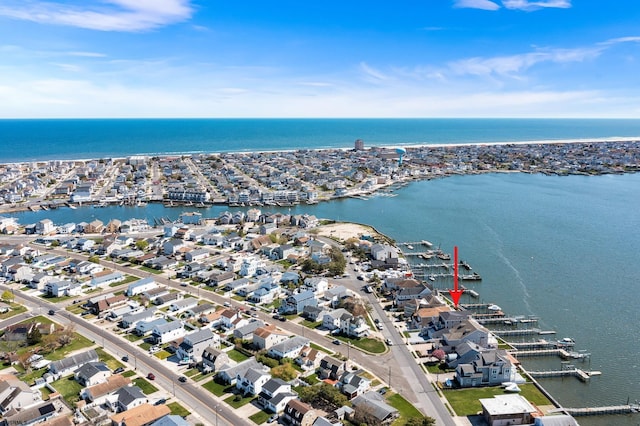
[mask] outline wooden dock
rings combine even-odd
[[[555,331],[544,331],[537,328],[531,328],[527,329],[503,330],[495,330],[491,332],[500,337],[509,336],[517,336],[534,335],[551,334],[555,334]]]
[[[636,413],[640,412],[640,406],[627,404],[627,405],[608,406],[598,407],[574,408],[557,408],[549,411],[549,413],[565,412],[573,416],[583,416],[604,415],[625,414]]]
[[[576,377],[583,382],[587,382],[592,376],[601,375],[601,371],[584,371],[580,369],[575,368],[571,369],[549,371],[530,371],[528,372],[531,377],[537,378],[541,378],[564,377],[571,376]]]

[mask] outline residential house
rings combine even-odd
[[[173,302],[179,300],[181,300],[184,296],[182,293],[178,292],[174,292],[170,293],[166,293],[158,296],[154,299],[153,298],[153,303],[156,305],[165,305]]]
[[[87,283],[91,288],[102,287],[107,286],[114,283],[124,281],[125,277],[121,272],[117,271],[104,271],[104,272],[92,275],[91,280]]]
[[[232,385],[236,384],[237,376],[244,376],[247,370],[252,369],[263,370],[261,371],[268,372],[269,368],[265,366],[260,363],[253,357],[234,365],[223,365],[218,371],[216,377],[225,383]]]
[[[58,415],[58,408],[53,401],[47,401],[39,404],[30,406],[19,411],[11,410],[4,415],[2,421],[0,421],[0,425],[5,426],[11,426],[15,425],[26,426],[42,423]]]
[[[461,387],[474,387],[498,385],[505,382],[513,382],[516,378],[516,368],[512,360],[505,350],[492,349],[485,352],[479,353],[473,362],[466,364],[458,364],[456,370],[455,379]]]
[[[356,371],[345,371],[340,378],[338,385],[343,394],[350,400],[358,396],[363,394],[369,390],[371,385],[371,380],[365,377],[362,370]]]
[[[338,380],[346,370],[346,362],[338,360],[330,356],[326,356],[320,361],[320,365],[318,371],[318,377],[321,379],[325,379]]]
[[[168,406],[163,404],[159,405],[153,405],[145,403],[123,412],[114,415],[110,417],[112,426],[148,426],[170,414],[171,410]]]
[[[293,426],[311,426],[315,420],[319,417],[319,414],[309,405],[297,399],[291,399],[285,406],[283,415],[286,422]]]
[[[227,353],[218,348],[209,346],[202,351],[202,356],[201,364],[203,372],[207,373],[212,372],[218,372],[222,366],[236,364],[229,357]]]
[[[272,377],[269,372],[263,368],[250,368],[242,374],[238,373],[236,377],[236,388],[245,395],[258,395],[262,390],[263,385]]]
[[[320,306],[305,306],[302,313],[302,316],[311,322],[322,321],[324,315],[328,313],[326,309]]]
[[[282,330],[277,329],[275,325],[266,325],[256,329],[253,333],[253,345],[255,349],[260,350],[265,349],[269,349],[273,346],[286,340],[289,339],[290,335]]]
[[[188,297],[183,299],[174,301],[169,307],[169,311],[176,313],[184,311],[193,308],[198,305],[198,299],[194,297]]]
[[[165,324],[157,325],[153,328],[152,334],[151,336],[153,341],[157,344],[163,344],[183,337],[186,333],[182,321],[173,321]]]
[[[392,423],[399,415],[398,410],[386,403],[383,396],[377,392],[369,391],[352,399],[352,403],[355,408],[364,407],[373,415],[379,425],[387,425]]]
[[[158,287],[158,285],[152,277],[148,277],[141,279],[131,283],[129,285],[127,288],[126,295],[130,297],[146,292],[150,290]]]
[[[406,288],[401,288],[394,293],[394,301],[395,305],[399,308],[403,308],[406,304],[416,300],[420,300],[428,297],[433,293],[427,286],[423,284],[419,284],[418,286]]]
[[[273,358],[277,359],[281,359],[285,358],[294,359],[299,355],[303,348],[309,344],[309,339],[299,336],[295,336],[285,340],[280,343],[273,345],[268,351],[268,355]]]
[[[182,249],[186,247],[186,244],[184,240],[176,238],[173,238],[163,243],[162,248],[162,253],[167,256],[173,255],[177,253]]]
[[[128,300],[126,296],[122,294],[118,295],[108,294],[109,295],[100,296],[89,300],[88,304],[91,312],[96,315],[99,315],[107,311],[124,305],[128,303]]]
[[[263,386],[261,391],[258,396],[258,402],[266,412],[279,413],[283,412],[287,403],[293,399],[297,398],[297,394],[292,391],[291,384],[284,381],[278,378],[270,378]]]
[[[190,262],[197,262],[205,259],[210,256],[210,251],[206,249],[202,248],[198,249],[195,249],[185,253],[185,261]]]
[[[85,388],[80,392],[80,396],[88,403],[94,405],[101,405],[105,403],[110,395],[117,391],[118,389],[129,386],[132,380],[119,374],[115,374],[107,378],[105,382],[90,386]]]
[[[329,284],[327,279],[323,277],[307,277],[304,281],[304,286],[318,296],[324,295],[324,292],[328,290]]]
[[[449,352],[451,350],[455,350],[456,347],[464,342],[472,342],[482,347],[491,348],[497,348],[497,339],[492,335],[488,329],[480,324],[474,319],[470,319],[462,322],[449,329],[444,333],[442,334],[441,343],[445,352]]]
[[[315,370],[320,366],[320,362],[324,356],[324,353],[316,349],[309,346],[304,346],[301,350],[295,360],[296,364],[300,366],[304,371]]]
[[[182,417],[178,415],[166,415],[150,424],[150,426],[190,426],[190,423]]]
[[[120,324],[122,328],[127,329],[131,327],[135,327],[136,324],[141,321],[151,321],[154,317],[157,310],[154,306],[154,308],[146,309],[139,312],[123,314]]]
[[[149,321],[140,321],[136,323],[133,333],[139,336],[145,336],[151,333],[156,326],[160,326],[169,323],[165,318],[156,318]]]
[[[86,387],[105,382],[112,374],[111,370],[102,362],[89,362],[78,368],[74,373],[75,380],[82,385]]]
[[[71,373],[87,363],[100,361],[95,349],[90,349],[90,350],[73,355],[67,357],[50,363],[48,367],[49,372],[55,376],[64,376]]]
[[[0,377],[0,414],[5,415],[10,411],[19,411],[42,402],[42,395],[39,389],[33,389],[25,383],[14,376],[10,374],[2,374]]]
[[[110,401],[113,411],[120,412],[126,411],[145,404],[149,402],[147,397],[138,386],[126,386],[121,388],[114,392]]]
[[[192,333],[185,335],[177,350],[177,355],[179,362],[183,363],[198,362],[202,361],[202,355],[206,348],[211,347],[220,347],[220,339],[219,335],[215,334],[208,328],[203,328]]]
[[[295,294],[286,298],[280,307],[279,311],[284,314],[299,314],[303,312],[305,306],[317,306],[318,302],[315,295],[313,291],[308,290],[300,293]]]
[[[248,341],[253,339],[254,333],[257,329],[262,327],[265,325],[263,321],[259,320],[254,320],[243,326],[235,328],[233,332],[234,339],[244,340]]]

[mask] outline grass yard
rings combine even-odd
[[[27,311],[26,307],[15,303],[11,303],[10,306],[10,310],[7,312],[0,314],[0,319],[6,319]]]
[[[230,359],[239,363],[249,358],[245,355],[239,351],[235,349],[232,350],[227,352],[228,355]]]
[[[412,404],[399,394],[395,394],[388,397],[387,400],[388,403],[399,411],[401,418],[424,417],[421,412],[412,405]]]
[[[315,329],[321,326],[322,324],[322,322],[320,321],[314,322],[306,320],[303,320],[299,323],[302,325],[306,327],[311,329]]]
[[[74,376],[72,375],[51,383],[54,389],[61,394],[63,398],[69,405],[69,406],[74,407],[76,402],[80,400],[79,393],[84,387],[74,380]]]
[[[45,357],[53,361],[60,360],[66,357],[71,353],[78,350],[86,350],[94,345],[92,341],[74,332],[74,337],[71,343],[52,352]]]
[[[187,409],[182,406],[177,402],[173,402],[166,405],[171,410],[171,414],[173,415],[177,415],[181,417],[185,417],[191,414]]]
[[[123,336],[125,339],[131,342],[135,342],[140,340],[144,338],[144,336],[139,336],[135,334],[130,333]]]
[[[380,354],[386,352],[386,345],[381,341],[377,339],[367,338],[355,339],[342,336],[336,336],[336,338],[345,342],[351,342],[352,345],[365,351],[375,354]]]
[[[202,386],[210,392],[219,397],[232,392],[235,387],[236,386],[223,384],[218,383],[212,380],[202,385]]]
[[[497,395],[501,395],[506,393],[502,387],[484,387],[482,388],[473,388],[449,390],[444,390],[443,394],[457,415],[462,416],[473,415],[482,410],[479,399],[486,398],[491,398]],[[518,385],[521,389],[521,395],[535,405],[551,405],[552,403],[532,384]]]
[[[139,377],[132,380],[133,384],[134,384],[140,388],[145,395],[148,395],[157,391],[158,389],[150,383],[145,379],[140,377]]]
[[[264,411],[260,411],[248,417],[251,420],[256,424],[262,424],[266,422],[269,418],[270,414]]]
[[[231,406],[232,408],[237,409],[249,403],[255,398],[258,398],[254,396],[252,396],[242,397],[238,398],[239,395],[232,395],[225,399],[224,402]]]
[[[145,266],[141,266],[140,265],[139,270],[153,274],[157,274],[156,275],[163,273],[161,272],[163,271],[152,268],[150,268]],[[136,280],[138,279],[137,277]]]

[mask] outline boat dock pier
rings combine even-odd
[[[550,342],[543,339],[535,342],[504,342],[518,351],[523,350],[530,350],[551,349],[555,349],[557,345],[555,342]]]
[[[571,376],[577,377],[580,381],[587,382],[593,376],[601,375],[602,373],[599,371],[585,371],[580,369],[574,368],[563,369],[565,370],[543,371],[529,371],[528,373],[531,377],[540,378],[564,377]]]
[[[534,335],[551,334],[555,334],[555,331],[544,331],[537,328],[532,328],[528,329],[504,330],[494,330],[491,332],[501,337],[508,336],[517,336]]]
[[[640,412],[640,405],[634,404],[627,404],[624,405],[596,407],[576,408],[557,408],[549,411],[549,413],[566,413],[575,416],[585,416],[602,415],[625,414],[637,413]]]

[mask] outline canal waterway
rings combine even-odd
[[[535,336],[550,340],[571,337],[577,342],[575,350],[585,350],[592,355],[587,361],[573,362],[578,368],[602,371],[602,375],[583,383],[574,378],[539,380],[566,407],[617,405],[640,399],[640,326],[639,301],[640,274],[640,174],[564,177],[513,173],[463,176],[411,183],[391,193],[371,197],[367,200],[347,199],[318,204],[268,209],[272,211],[313,214],[319,217],[370,224],[398,242],[428,240],[450,253],[457,244],[462,259],[484,278],[480,283],[464,283],[480,293],[479,300],[463,296],[462,303],[478,300],[498,304],[509,315],[534,315],[540,318],[539,329],[556,331],[557,335]],[[62,208],[56,210],[14,213],[23,225],[47,217],[57,224],[82,221],[139,218],[177,218],[182,211],[193,211],[193,208],[173,208],[150,204],[146,207]],[[579,418],[580,424],[589,426],[611,424],[630,426],[640,424],[640,414],[626,416]],[[562,365],[558,358],[522,360],[530,370],[561,369]],[[224,210],[233,210],[222,205],[201,210],[205,217],[216,217]]]

